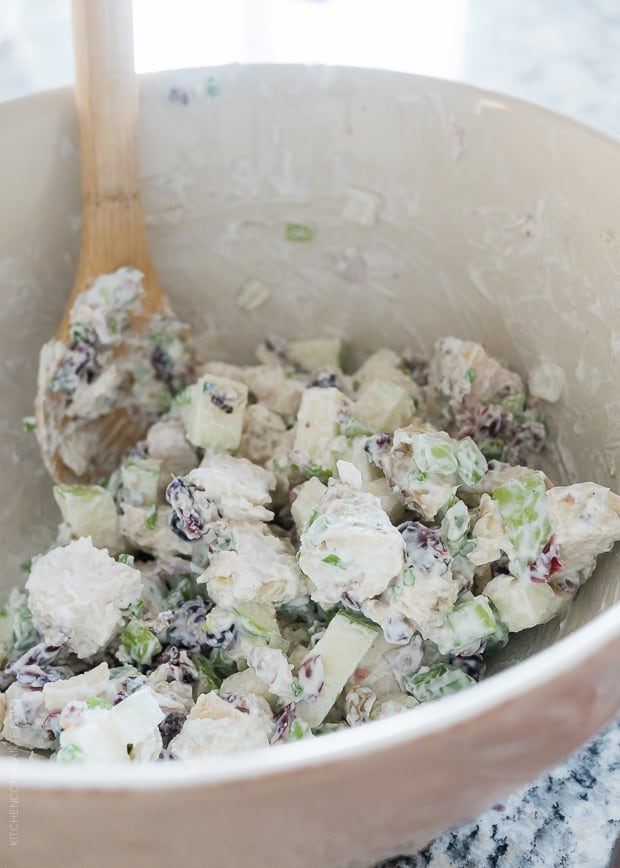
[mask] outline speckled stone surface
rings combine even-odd
[[[502,868],[575,868],[580,865],[586,868],[617,868],[618,863],[610,864],[612,850],[620,831],[620,719],[565,762],[539,777],[533,784],[514,793],[476,818],[473,822],[445,833],[416,855],[403,856],[380,863],[376,868]]]

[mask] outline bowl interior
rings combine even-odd
[[[562,400],[546,409],[554,447],[543,454],[543,465],[557,483],[589,479],[613,488],[620,449],[620,393],[616,387],[620,341],[620,214],[606,187],[620,172],[620,144],[542,109],[460,85],[395,73],[356,69],[282,66],[232,67],[169,72],[142,79],[141,139],[144,198],[152,256],[177,312],[195,325],[201,356],[248,363],[256,343],[269,331],[293,338],[339,334],[359,352],[382,346],[428,351],[437,337],[450,334],[479,341],[524,375],[541,357],[557,363],[567,374]],[[80,223],[78,160],[72,94],[61,91],[0,105],[0,171],[3,193],[0,221],[1,505],[2,592],[19,581],[19,564],[51,542],[58,519],[34,437],[23,432],[21,418],[32,413],[38,349],[55,331],[76,268]],[[495,665],[502,667],[576,629],[620,599],[616,555],[608,555],[565,617],[518,636]],[[235,294],[249,280],[258,279],[272,291],[269,300],[251,314],[238,308]],[[286,223],[310,224],[316,233],[310,242],[290,242],[285,237]]]

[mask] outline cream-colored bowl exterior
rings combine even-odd
[[[196,326],[201,354],[249,361],[253,346],[267,331],[294,337],[339,333],[359,347],[427,348],[442,334],[474,338],[524,373],[541,357],[556,362],[567,372],[563,399],[548,410],[557,449],[547,460],[558,481],[591,479],[614,488],[620,447],[620,209],[614,187],[620,174],[620,143],[545,110],[465,86],[389,72],[285,66],[229,67],[158,74],[142,81],[142,163],[145,204],[153,258],[176,309]],[[537,652],[469,692],[357,730],[273,749],[190,764],[164,763],[146,767],[68,768],[12,756],[0,757],[0,780],[19,807],[18,845],[12,847],[6,829],[0,838],[1,865],[85,868],[186,865],[281,868],[367,866],[384,855],[414,850],[451,824],[465,820],[569,753],[611,718],[620,705],[620,617],[617,557],[608,555],[565,619],[519,637],[497,667]],[[17,564],[50,542],[57,518],[34,438],[22,432],[21,417],[31,413],[38,348],[55,331],[75,269],[79,235],[78,159],[71,92],[61,91],[0,105],[0,392],[2,407],[0,452],[2,584],[7,588],[17,580]],[[252,278],[271,290],[270,300],[251,314],[238,308],[234,296]],[[283,227],[290,222],[311,224],[317,232],[310,243],[286,242]]]

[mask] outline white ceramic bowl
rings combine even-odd
[[[459,85],[394,73],[349,69],[275,66],[235,67],[156,74],[142,82],[142,166],[152,256],[176,309],[202,332],[204,355],[245,360],[267,330],[292,337],[341,332],[357,345],[429,348],[436,337],[450,333],[478,340],[524,374],[542,356],[564,367],[567,377],[565,395],[548,413],[557,448],[550,465],[557,481],[592,480],[613,487],[620,448],[620,393],[617,377],[620,348],[620,207],[608,190],[620,173],[620,144],[541,108]],[[274,749],[198,762],[123,768],[70,768],[8,756],[0,760],[0,778],[18,804],[18,847],[1,834],[2,865],[83,868],[186,865],[243,866],[366,866],[391,853],[415,850],[448,826],[471,817],[587,740],[620,706],[620,618],[617,556],[606,556],[564,620],[518,636],[496,668],[523,659],[470,691],[352,731]],[[2,428],[0,450],[2,583],[15,583],[18,563],[50,542],[57,518],[34,439],[21,433],[21,416],[31,413],[38,347],[55,331],[76,266],[79,230],[78,164],[72,94],[63,90],[0,106],[0,337]],[[234,294],[247,279],[258,278],[273,290],[270,301],[251,314],[238,310]],[[286,222],[313,223],[317,231],[313,242],[294,244],[283,239]]]

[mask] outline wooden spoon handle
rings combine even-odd
[[[154,273],[147,246],[140,191],[138,135],[138,82],[134,71],[132,9],[131,0],[72,0],[76,75],[76,103],[79,127],[83,218],[79,267],[71,301],[98,275],[126,265],[136,266],[150,278]],[[160,303],[161,288],[157,280],[148,290],[157,296],[149,300],[148,308],[157,309]]]
[[[140,192],[138,146],[138,86],[134,69],[132,7],[131,0],[73,0],[73,17],[76,78],[76,104],[79,124],[82,196],[84,208],[96,209],[103,204],[127,203],[139,200]]]

